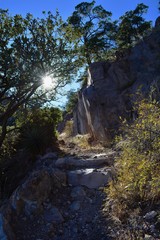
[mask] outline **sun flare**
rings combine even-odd
[[[53,79],[49,76],[45,76],[43,79],[44,88],[48,89],[53,87]]]

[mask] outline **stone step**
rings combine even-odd
[[[71,171],[68,171],[67,175],[68,177],[68,184],[72,186],[85,186],[91,189],[95,189],[97,188],[106,186],[112,179],[112,173],[111,168],[107,168],[97,169],[92,168],[88,169],[83,169]]]
[[[103,165],[108,166],[109,166],[113,165],[115,156],[115,152],[111,152],[111,153],[105,156],[97,156],[99,157],[85,159],[81,159],[70,157],[59,158],[55,163],[55,166],[59,168],[72,168],[70,167],[77,168],[93,168],[91,167],[97,168]]]

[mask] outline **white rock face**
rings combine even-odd
[[[93,188],[97,188],[105,186],[111,181],[112,177],[111,170],[109,169],[97,169],[99,170],[91,169],[82,169],[80,170],[69,171],[68,174],[68,183],[73,186],[78,186],[80,185],[85,186],[92,189]]]

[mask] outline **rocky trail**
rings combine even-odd
[[[85,238],[87,240],[103,240],[112,239],[109,234],[110,230],[108,223],[108,219],[104,210],[104,204],[106,200],[106,193],[104,192],[104,188],[112,178],[113,173],[112,166],[116,152],[110,151],[99,154],[91,153],[91,152],[86,155],[82,153],[77,156],[66,155],[62,158],[60,158],[54,153],[50,152],[38,159],[32,171],[25,179],[22,184],[14,192],[9,200],[1,211],[0,219],[2,227],[0,233],[0,239],[3,240],[9,239],[14,240],[72,240],[80,240]]]
[[[84,238],[87,240],[139,240],[143,239],[148,240],[160,240],[159,222],[160,211],[159,207],[154,209],[147,209],[140,214],[135,214],[131,211],[127,224],[112,215],[112,201],[108,198],[104,188],[115,175],[114,166],[114,161],[118,153],[108,149],[96,151],[73,151],[73,148],[69,148],[61,157],[58,154],[51,152],[39,157],[35,163],[32,170],[25,178],[6,203],[1,206],[0,217],[0,240],[83,240]]]

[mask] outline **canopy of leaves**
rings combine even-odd
[[[72,16],[68,18],[67,23],[64,28],[66,35],[74,44],[74,49],[78,63],[80,66],[85,63],[89,64],[94,61],[101,60],[103,57],[104,53],[107,49],[111,47],[112,33],[113,28],[114,30],[114,25],[111,20],[112,13],[104,9],[101,5],[95,7],[95,1],[89,2],[83,2],[76,6]]]
[[[73,74],[74,70],[70,62],[70,55],[67,54],[67,45],[60,36],[59,31],[59,26],[63,23],[58,13],[58,11],[54,17],[49,11],[46,17],[42,18],[35,18],[29,13],[25,18],[20,15],[10,16],[7,10],[0,10],[0,34],[1,38],[0,45],[0,122],[2,126],[2,133],[0,139],[0,146],[7,132],[7,123],[12,116],[17,112],[20,107],[28,105],[36,106],[40,106],[47,101],[55,99],[55,95],[59,87],[63,86],[70,81],[70,76]],[[43,88],[43,78],[46,74],[52,76],[54,80],[54,86],[50,90]]]
[[[140,5],[139,3],[135,9],[135,10],[128,11],[121,17],[120,18],[120,22],[118,28],[118,30],[116,36],[116,41],[118,45],[119,48],[127,48],[133,46],[136,42],[144,37],[146,33],[151,27],[151,21],[145,21],[144,17],[143,16],[147,11],[148,10],[148,6],[147,6],[142,3]]]

